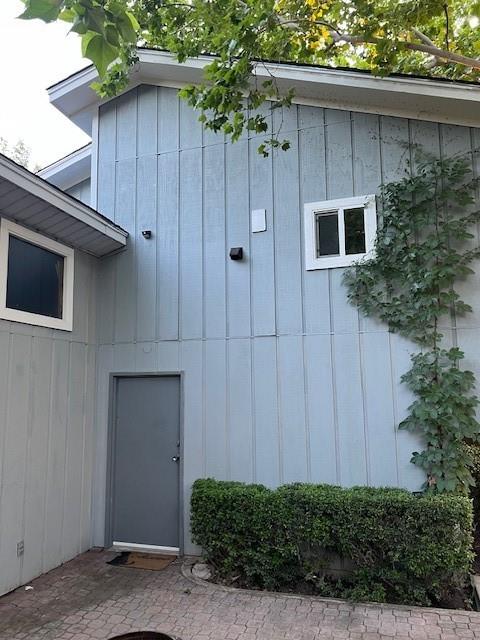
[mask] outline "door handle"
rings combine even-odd
[[[179,456],[173,456],[172,459],[173,462],[179,462],[180,458]]]

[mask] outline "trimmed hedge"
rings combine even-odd
[[[480,488],[480,443],[465,443],[465,447],[468,454],[471,458],[472,462],[471,471],[475,484],[473,488],[473,493],[477,492]]]
[[[471,472],[475,483],[470,489],[470,495],[473,501],[473,513],[475,529],[475,540],[474,544],[476,555],[474,563],[474,573],[478,574],[480,571],[480,443],[470,443],[465,445],[469,456],[470,456],[472,461]]]
[[[272,490],[263,486],[203,479],[194,483],[192,497],[192,531],[194,541],[202,547],[205,558],[212,564],[220,578],[251,588],[309,590],[318,594],[364,600],[426,605],[460,606],[472,561],[472,507],[469,498],[449,495],[415,495],[400,489],[359,487],[348,489],[326,485],[293,484]],[[351,570],[345,578],[331,578],[326,566],[334,554],[350,562]]]

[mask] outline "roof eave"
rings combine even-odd
[[[64,213],[69,217],[110,240],[110,252],[124,247],[127,241],[128,233],[120,227],[116,225],[94,210],[50,184],[40,177],[32,173],[4,156],[0,154],[0,174],[3,179],[48,205]],[[100,257],[105,254],[94,251],[89,251],[87,246],[84,250]],[[8,211],[2,211],[2,215],[10,216]],[[22,223],[21,217],[18,221]]]
[[[89,178],[91,174],[91,143],[58,160],[37,172],[37,175],[63,190],[66,190]]]
[[[269,77],[273,73],[280,89],[286,92],[290,87],[295,90],[294,102],[341,109],[476,127],[480,127],[480,87],[472,84],[402,76],[380,77],[360,72],[282,63],[265,63],[256,67],[256,76]],[[177,87],[201,82],[203,68],[211,61],[212,57],[202,56],[180,63],[168,52],[142,49],[138,51],[139,60],[131,75],[131,81],[128,90],[143,83]],[[93,115],[99,105],[108,100],[101,100],[90,86],[97,77],[94,67],[89,67],[50,87],[49,94],[51,103],[90,135]]]

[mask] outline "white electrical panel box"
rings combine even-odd
[[[256,233],[266,231],[266,209],[256,209],[251,211],[251,227],[252,233]]]

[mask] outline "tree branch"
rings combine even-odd
[[[420,40],[425,44],[429,46],[436,47],[435,43],[422,32],[416,28],[412,28],[412,33]],[[426,64],[427,69],[432,69],[439,65],[444,64],[438,57],[432,57]]]
[[[338,39],[342,39],[343,37],[341,33],[337,28],[330,24],[324,21],[318,20],[308,20],[309,25],[318,25],[323,26],[331,32],[335,34]],[[300,21],[295,19],[284,19],[280,17],[278,21],[279,26],[284,27],[291,29],[301,30],[302,26],[300,25]]]
[[[398,47],[403,47],[409,50],[422,52],[443,60],[445,60],[475,69],[480,70],[480,60],[452,52],[441,49],[432,44],[416,43],[397,41]],[[382,41],[374,38],[369,39],[361,36],[353,36],[344,34],[341,36],[334,36],[337,42],[344,41],[353,45],[368,44],[376,44]]]
[[[435,43],[422,32],[416,28],[412,28],[412,33],[420,40],[425,44],[429,46],[436,47]]]
[[[454,53],[454,52],[443,50],[434,46],[411,43],[401,43],[408,49],[423,52],[444,60],[446,60],[469,67],[480,70],[480,60]]]

